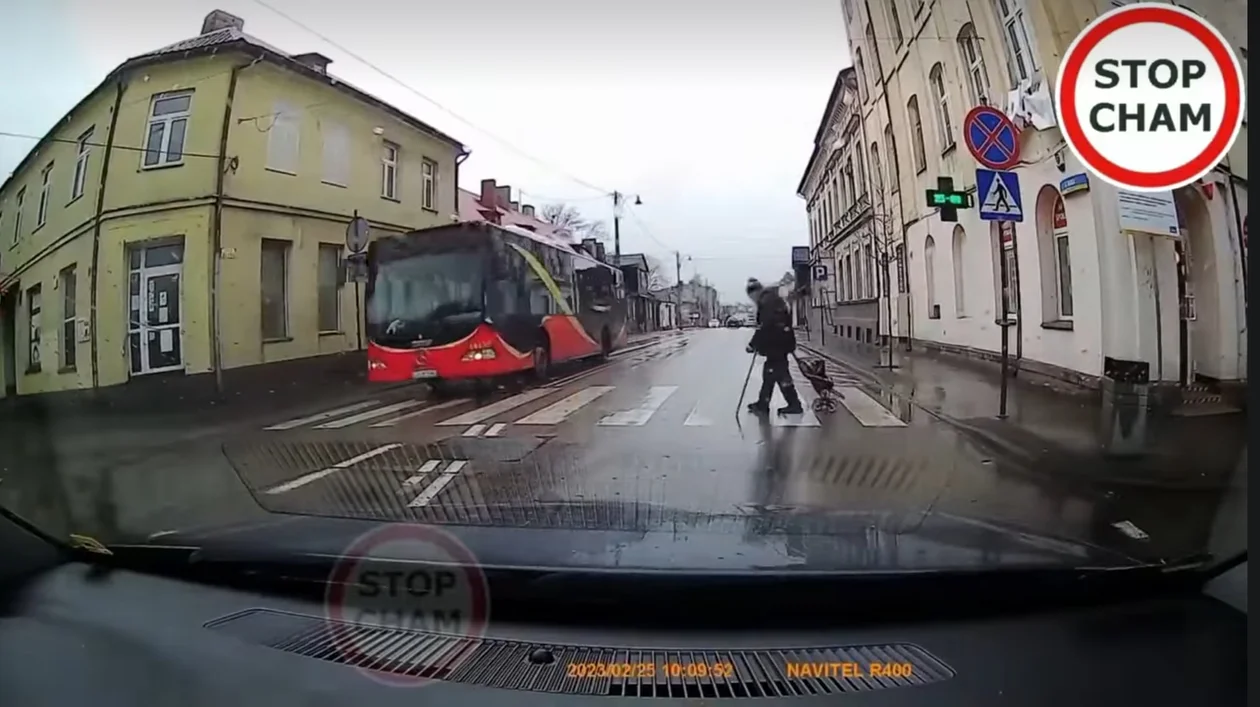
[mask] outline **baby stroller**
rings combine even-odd
[[[829,377],[826,372],[824,360],[817,358],[804,360],[797,358],[799,368],[818,396],[812,404],[812,409],[816,412],[834,412],[838,404],[838,392],[833,381]]]

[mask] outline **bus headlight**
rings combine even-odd
[[[387,368],[386,363],[380,360],[373,359],[369,359],[368,364],[369,370],[383,370]]]
[[[496,351],[492,348],[486,348],[467,351],[463,356],[461,361],[471,361],[492,360],[496,359]]]

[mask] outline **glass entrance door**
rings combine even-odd
[[[133,249],[129,254],[129,347],[130,368],[133,376],[182,369],[182,305],[181,288],[183,244],[173,244]]]

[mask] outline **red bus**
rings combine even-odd
[[[626,343],[626,304],[621,271],[562,241],[516,227],[470,222],[425,229],[373,241],[368,247],[365,320],[369,382],[427,381],[435,388],[445,381],[476,380],[528,372],[545,381],[553,363],[606,355]]]

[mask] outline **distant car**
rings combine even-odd
[[[708,328],[719,328],[720,324],[719,320],[715,319],[710,319],[708,322]]]
[[[744,324],[743,320],[737,317],[733,317],[728,320],[726,326],[729,328],[741,328]]]

